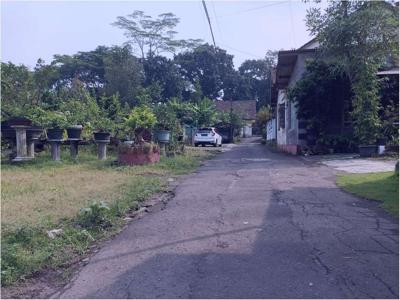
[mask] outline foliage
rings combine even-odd
[[[142,143],[144,141],[142,136],[143,136],[145,130],[149,130],[153,128],[157,121],[157,119],[150,107],[142,105],[134,108],[125,120],[125,125],[131,133],[135,133],[135,138],[138,143]]]
[[[113,23],[113,25],[124,30],[125,36],[129,39],[127,43],[131,44],[140,50],[141,56],[143,60],[147,54],[150,58],[151,57],[160,53],[167,52],[174,53],[178,48],[192,47],[198,44],[202,40],[178,40],[174,38],[177,33],[174,29],[179,24],[179,19],[172,13],[164,13],[159,15],[155,19],[141,11],[135,10],[133,13],[125,17],[121,16],[117,17],[117,21]]]
[[[193,119],[194,112],[193,111],[193,106],[189,103],[183,102],[178,100],[180,99],[177,98],[172,98],[168,103],[169,108],[174,111],[178,120],[181,124],[193,124],[194,120]]]
[[[389,58],[397,61],[398,53],[398,8],[389,2],[379,1],[342,1],[338,2],[331,2],[323,14],[319,9],[311,9],[307,15],[307,25],[311,33],[316,36],[320,44],[320,49],[325,58],[331,59],[340,66],[350,80],[353,93],[353,116],[355,120],[355,133],[361,143],[369,144],[374,142],[379,128],[378,107],[378,80],[376,74],[378,68],[387,64]]]
[[[145,76],[144,86],[148,87],[156,83],[157,83],[160,89],[160,97],[161,101],[166,101],[172,97],[176,97],[180,98],[182,96],[182,92],[184,88],[184,82],[180,73],[177,65],[171,60],[165,57],[161,56],[152,56],[143,61],[143,65]]]
[[[228,128],[233,130],[233,136],[238,136],[240,133],[241,128],[243,127],[244,123],[240,116],[236,114],[233,111],[232,113],[220,111],[217,113],[217,117],[216,126],[219,128]]]
[[[160,153],[160,148],[158,144],[150,142],[143,142],[145,143],[133,144],[125,144],[123,143],[118,146],[118,152],[123,154],[130,153],[142,153],[146,154],[153,153]]]
[[[93,129],[99,132],[107,132],[111,133],[114,131],[115,127],[115,126],[114,122],[105,116],[104,115],[100,115],[91,123],[87,124],[87,128],[88,127],[91,129]]]
[[[382,132],[381,136],[387,140],[387,144],[394,145],[399,145],[399,130],[398,126],[399,120],[399,103],[398,99],[399,83],[397,76],[390,76],[388,77],[384,77],[380,82],[380,95],[381,103],[380,114],[380,118],[382,121]]]
[[[236,87],[234,77],[238,75],[238,72],[234,70],[233,60],[233,56],[228,54],[225,50],[218,48],[214,49],[214,47],[208,44],[204,44],[190,51],[183,52],[175,56],[174,61],[178,66],[181,74],[188,83],[187,90],[196,91],[194,89],[196,82],[198,82],[203,96],[212,99],[220,97],[219,93],[223,88],[224,92],[224,97],[229,98],[235,96],[233,93]]]
[[[46,128],[59,128],[63,129],[67,127],[68,126],[68,122],[66,117],[64,113],[55,111],[46,111],[46,113],[42,115],[42,119],[39,121],[35,121],[37,124],[42,126]]]
[[[271,120],[273,116],[272,111],[270,106],[268,105],[269,106],[264,106],[260,108],[256,115],[256,124],[262,133],[262,136],[265,136],[266,128],[266,126],[269,120]]]
[[[82,101],[74,99],[71,99],[60,104],[60,110],[63,111],[66,116],[67,122],[69,126],[80,125],[84,126],[88,123],[92,122],[98,117],[99,113],[99,108],[94,98],[88,97],[86,101]]]
[[[193,122],[196,127],[204,127],[211,126],[215,123],[217,115],[217,110],[216,112],[215,104],[211,100],[207,98],[203,98],[199,103],[191,105],[193,113],[193,118],[194,122]]]
[[[297,112],[298,117],[307,123],[307,130],[315,135],[315,138],[320,138],[327,134],[329,124],[332,123],[332,117],[336,114],[343,115],[345,112],[345,104],[346,98],[349,98],[349,84],[346,78],[340,72],[336,72],[337,65],[332,63],[326,63],[320,60],[307,62],[306,70],[301,79],[296,82],[295,86],[288,91],[288,99],[296,104]],[[338,86],[340,86],[340,95],[337,94]]]
[[[269,64],[269,61],[265,59],[259,59],[255,60],[247,60],[243,62],[239,68],[239,73],[243,76],[243,80],[248,84],[249,94],[249,98],[258,100],[257,103],[259,108],[268,104],[271,103],[270,95],[271,85],[272,80],[271,75],[272,69],[274,65]]]
[[[159,103],[159,104],[155,106],[154,111],[157,121],[155,125],[156,129],[167,130],[172,130],[174,129],[179,125],[178,122],[176,111],[175,112],[174,107],[168,104],[163,103]]]
[[[94,202],[88,207],[81,209],[76,221],[78,225],[82,227],[87,229],[92,228],[101,228],[103,229],[111,226],[112,222],[110,212],[110,208],[108,204],[102,201],[100,202]]]
[[[138,93],[144,79],[143,67],[137,58],[132,55],[130,46],[120,47],[113,46],[115,47],[110,48],[108,54],[103,58],[104,66],[104,79],[106,83],[104,87],[104,91],[107,96],[118,94],[122,103],[128,103],[131,105],[135,104],[131,101]]]

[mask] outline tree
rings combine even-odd
[[[354,129],[356,135],[361,143],[369,144],[374,143],[380,125],[378,113],[379,109],[378,83],[377,72],[390,58],[395,61],[398,56],[398,8],[390,3],[382,1],[342,1],[338,2],[331,2],[324,13],[314,8],[307,12],[307,25],[311,33],[316,36],[320,44],[321,53],[324,58],[332,60],[337,63],[350,80],[354,96],[352,100],[353,104]]]
[[[16,65],[10,62],[8,63],[1,63],[1,93],[2,115],[6,113],[12,114],[12,111],[19,109],[23,109],[35,104],[37,97],[35,97],[35,93],[33,73],[26,66],[22,65]]]
[[[337,72],[337,66],[331,63],[327,63],[320,60],[307,62],[306,70],[301,79],[296,82],[295,86],[288,90],[288,99],[296,104],[298,117],[305,121],[308,132],[314,134],[316,139],[323,138],[327,133],[329,125],[336,122],[340,119],[343,125],[345,105],[346,98],[350,99],[350,89],[348,79],[343,73]],[[338,119],[334,120],[335,116]]]
[[[120,47],[116,47],[116,46],[109,49],[108,53],[104,58],[104,75],[105,83],[104,90],[106,95],[110,96],[118,93],[122,103],[128,103],[133,106],[133,100],[140,90],[144,77],[143,67],[137,58],[132,55],[130,46]]]
[[[204,44],[190,51],[183,52],[175,56],[174,61],[177,64],[180,71],[185,80],[193,86],[199,81],[203,95],[211,99],[215,99],[219,97],[220,90],[224,90],[224,98],[229,100],[232,95],[229,91],[232,90],[232,78],[236,73],[233,64],[233,56],[228,54],[225,50],[218,48],[214,49],[214,47],[208,44]]]
[[[161,14],[156,18],[146,15],[143,11],[135,10],[133,13],[125,17],[121,16],[117,17],[117,21],[111,24],[117,27],[124,30],[125,36],[129,39],[127,43],[132,45],[140,51],[141,58],[144,59],[146,56],[151,57],[167,52],[174,53],[179,48],[189,48],[194,47],[199,44],[202,40],[178,40],[174,38],[177,33],[174,29],[179,24],[179,19],[172,13],[165,13]]]
[[[270,88],[270,74],[271,70],[268,65],[266,60],[257,59],[259,60],[245,60],[239,68],[239,71],[245,81],[248,85],[249,90],[250,98],[258,100],[257,103],[259,107],[266,104],[266,103],[271,100],[266,98],[270,95],[268,88]]]
[[[172,60],[162,56],[152,56],[154,57],[149,57],[143,61],[144,72],[145,76],[144,84],[146,88],[147,87],[155,83],[159,84],[161,91],[161,96],[164,101],[173,97],[181,97],[184,86],[184,82],[179,72],[179,70]]]
[[[256,115],[256,124],[260,130],[260,133],[261,131],[263,137],[265,137],[266,130],[266,126],[269,120],[272,119],[273,116],[272,111],[270,106],[264,106],[260,108]]]

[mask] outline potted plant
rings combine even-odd
[[[160,149],[158,145],[144,140],[144,134],[152,128],[153,128],[156,122],[156,117],[150,108],[146,106],[141,106],[133,109],[125,121],[125,128],[134,136],[135,142],[133,143],[121,143],[118,149],[118,160],[120,164],[135,165],[139,165],[158,162],[160,158]]]
[[[47,138],[50,140],[62,140],[65,128],[67,125],[67,120],[65,115],[61,112],[53,112],[51,111],[47,113],[47,118],[44,119],[43,123],[45,128],[47,128]]]
[[[153,128],[157,121],[156,116],[150,108],[146,106],[141,106],[133,109],[129,116],[125,120],[125,126],[130,133],[133,134],[136,143],[143,143],[144,141],[143,136],[146,131]]]
[[[94,133],[93,131],[94,140],[97,141],[110,141],[110,138],[113,127],[113,122],[109,119],[105,117],[99,117],[93,124],[96,131]]]
[[[176,113],[171,105],[165,104],[160,104],[156,107],[155,112],[157,119],[155,126],[157,131],[157,141],[161,143],[169,143],[171,139],[171,131],[177,127],[178,121]]]

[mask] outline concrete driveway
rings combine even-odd
[[[132,222],[119,236],[105,245],[75,277],[69,286],[52,297],[73,298],[398,298],[398,221],[379,209],[375,202],[358,199],[338,189],[334,183],[334,170],[328,167],[305,162],[298,158],[269,152],[263,145],[247,140],[207,162],[198,172],[187,177],[177,188],[175,197],[169,202],[164,210],[150,213],[143,218]]]

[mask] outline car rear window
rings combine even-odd
[[[213,130],[210,128],[202,128],[198,130],[198,133],[209,133]]]

